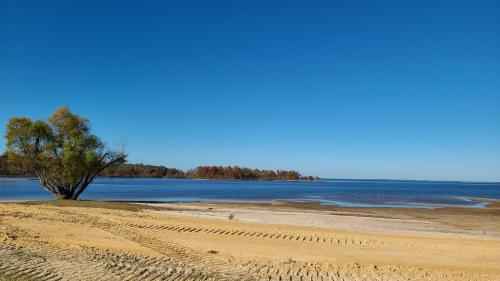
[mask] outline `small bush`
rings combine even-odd
[[[233,220],[235,216],[234,213],[231,213],[228,217],[229,220]]]

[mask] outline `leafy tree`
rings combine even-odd
[[[91,134],[88,120],[70,112],[67,107],[61,107],[47,120],[38,120],[34,121],[28,118],[20,117],[12,117],[8,123],[6,136],[8,160],[20,165],[31,167],[36,173],[43,187],[58,199],[71,199],[76,200],[98,174],[106,168],[124,163],[127,155],[121,150],[114,151],[107,149],[104,143],[96,136]]]

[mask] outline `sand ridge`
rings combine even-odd
[[[131,280],[352,280],[500,280],[500,237],[462,236],[436,236],[395,233],[389,234],[285,224],[275,224],[205,217],[186,214],[176,215],[171,212],[179,212],[169,207],[164,210],[160,207],[149,209],[108,208],[102,204],[80,206],[57,206],[49,203],[38,205],[15,204],[0,204],[0,280]]]

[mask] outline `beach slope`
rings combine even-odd
[[[498,232],[498,209],[495,204],[481,211],[466,209],[432,211],[389,209],[342,209],[312,205],[276,204],[222,204],[218,203],[164,204],[143,205],[126,203],[88,202],[0,203],[0,280],[411,280],[500,280],[500,236]],[[479,216],[485,218],[482,223],[476,220]],[[234,214],[230,221],[227,214]]]

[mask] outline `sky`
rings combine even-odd
[[[335,178],[371,178],[500,181],[500,1],[181,1],[39,1],[5,0],[0,3],[0,134],[5,134],[5,125],[12,116],[27,116],[35,119],[46,118],[60,106],[67,105],[74,112],[90,119],[93,131],[111,146],[125,142],[130,162],[156,164],[186,169],[201,165],[235,165],[269,169],[295,169],[306,175]],[[5,149],[5,139],[0,137],[0,152]]]

